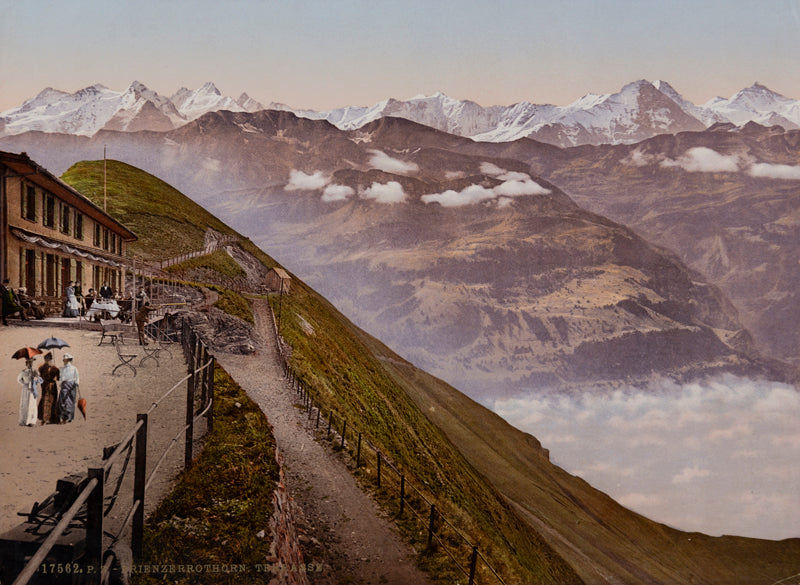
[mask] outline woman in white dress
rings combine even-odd
[[[37,421],[38,413],[38,399],[40,396],[40,386],[42,382],[42,378],[38,376],[33,367],[34,361],[32,357],[26,360],[26,367],[18,376],[17,381],[22,385],[20,402],[19,419],[20,426],[35,426]]]
[[[65,291],[66,298],[63,316],[66,317],[76,317],[80,315],[80,305],[77,299],[74,285],[74,281],[70,281]]]

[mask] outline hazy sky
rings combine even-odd
[[[800,98],[800,0],[633,0],[627,1],[595,0],[423,0],[0,0],[0,112],[16,106],[48,86],[71,92],[98,82],[121,92],[135,79],[166,96],[183,86],[193,89],[212,80],[224,94],[236,97],[244,91],[262,103],[283,102],[297,108],[330,109],[346,105],[370,105],[388,97],[405,98],[442,91],[454,98],[472,99],[485,106],[525,101],[565,105],[587,93],[609,93],[636,79],[665,79],[689,99],[699,104],[717,95],[727,97],[757,81],[789,97]]]

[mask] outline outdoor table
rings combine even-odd
[[[95,300],[87,311],[85,317],[90,318],[95,316],[99,316],[102,318],[116,318],[120,310],[119,306],[115,300]]]

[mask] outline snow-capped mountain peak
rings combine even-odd
[[[245,111],[252,112],[260,111],[266,109],[261,103],[256,100],[252,98],[246,93],[242,93],[239,98],[235,100],[238,105],[242,107]]]
[[[618,92],[605,94],[589,93],[565,106],[521,102],[508,106],[483,107],[473,101],[454,99],[439,91],[431,95],[420,94],[405,100],[389,98],[370,106],[349,106],[327,111],[297,110],[285,104],[270,103],[268,109],[289,111],[300,117],[326,120],[343,130],[353,130],[382,117],[399,117],[478,141],[511,141],[526,137],[561,146],[609,143],[632,143],[657,134],[705,129],[719,123],[741,126],[751,121],[764,125],[781,125],[788,129],[800,128],[800,102],[783,96],[758,83],[740,91],[730,98],[716,98],[699,106],[686,99],[666,81],[640,79],[624,85]],[[212,111],[254,112],[267,108],[243,92],[238,99],[227,97],[210,80],[194,91],[183,87],[170,97],[162,96],[134,80],[124,92],[115,92],[98,83],[71,94],[49,87],[17,107],[0,114],[0,135],[17,134],[31,130],[91,135],[102,129],[127,131],[173,129]]]
[[[208,112],[221,110],[240,111],[246,110],[232,98],[223,96],[213,82],[207,82],[197,90],[189,90],[182,87],[171,99],[180,114],[187,120],[193,120]]]

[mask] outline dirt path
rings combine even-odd
[[[314,584],[330,585],[340,583],[367,584],[424,585],[431,582],[427,575],[415,566],[412,548],[402,542],[392,523],[385,518],[371,497],[363,492],[343,462],[315,439],[306,417],[301,415],[295,401],[295,395],[279,364],[269,307],[265,300],[255,300],[254,305],[257,330],[262,341],[254,355],[217,354],[217,360],[260,407],[272,425],[277,444],[283,455],[288,489],[299,509],[299,529],[308,536],[305,546],[308,552],[327,567],[323,574],[310,576]]]

